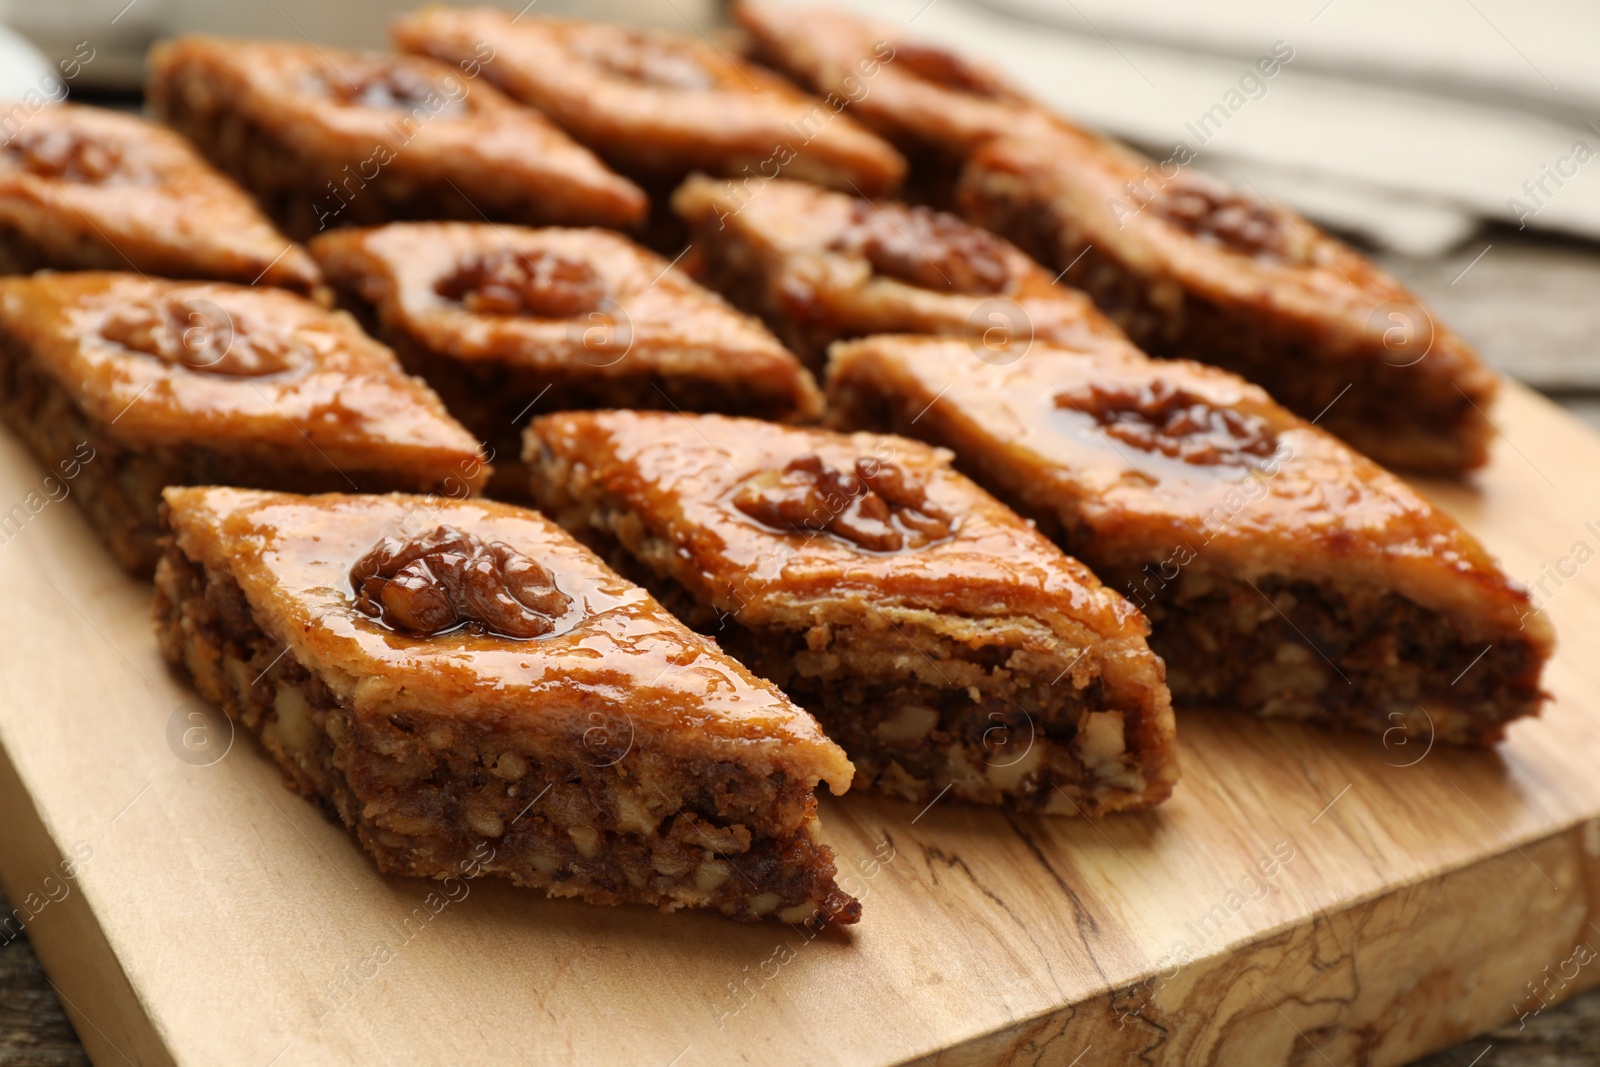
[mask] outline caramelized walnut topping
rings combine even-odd
[[[843,472],[826,464],[814,453],[795,459],[780,471],[762,471],[743,482],[733,498],[735,506],[755,520],[774,529],[802,532],[829,532],[864,549],[887,552],[919,548],[950,536],[955,522],[928,501],[925,490],[897,466],[868,458],[857,459],[852,472]]]
[[[227,311],[210,300],[175,296],[118,308],[99,329],[102,337],[123,347],[193,371],[229,377],[258,377],[280,373],[305,363],[308,355],[292,339],[276,329],[263,332],[242,329]]]
[[[504,542],[485,543],[474,534],[442,525],[429,534],[403,539],[384,537],[350,569],[357,610],[394,628],[418,636],[431,636],[465,626],[476,631],[519,639],[534,638],[550,632],[573,603],[556,585],[552,572]]]
[[[603,39],[578,37],[571,42],[574,51],[596,67],[617,78],[650,87],[685,90],[713,88],[715,80],[690,48],[653,35],[636,32],[607,30]]]
[[[75,130],[59,129],[34,130],[25,128],[0,146],[0,157],[27,172],[44,178],[89,184],[105,183],[124,170],[124,160],[118,146],[98,142]]]
[[[325,71],[321,78],[321,86],[329,96],[346,106],[418,112],[431,116],[460,111],[465,93],[462,84],[437,80],[409,66],[375,65],[365,70]]]
[[[921,206],[879,205],[860,200],[853,209],[850,229],[833,243],[832,250],[863,256],[870,262],[875,273],[932,290],[961,293],[1000,293],[1011,282],[1004,241],[951,215]]]
[[[1169,221],[1203,240],[1244,255],[1287,261],[1290,257],[1283,216],[1267,202],[1251,194],[1236,190],[1206,175],[1191,173],[1163,189],[1157,201],[1158,211]]]
[[[460,302],[467,311],[477,314],[550,318],[570,318],[598,308],[605,294],[599,276],[587,263],[563,258],[543,251],[521,252],[505,249],[488,254],[474,255],[462,261],[455,270],[435,284],[436,294]]]
[[[1096,383],[1056,396],[1056,407],[1075,409],[1095,419],[1108,435],[1144,451],[1152,451],[1196,465],[1253,465],[1254,460],[1271,456],[1278,444],[1266,422],[1259,417],[1219,407],[1163,378],[1145,385],[1136,383]]]
[[[987,70],[972,64],[956,54],[940,49],[917,45],[895,44],[891,63],[896,70],[904,69],[921,79],[941,87],[989,99],[1007,98],[1013,95],[1008,86]]]

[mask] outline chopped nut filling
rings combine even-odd
[[[673,42],[641,33],[618,33],[608,29],[603,40],[578,38],[572,42],[574,51],[603,71],[621,79],[648,86],[671,89],[706,89],[714,86],[714,80],[690,49],[673,46]]]
[[[557,586],[551,571],[503,542],[486,543],[473,534],[442,525],[429,534],[405,539],[383,538],[349,572],[359,611],[399,630],[426,637],[467,625],[483,632],[524,640],[549,633],[573,603]]]
[[[1010,90],[987,71],[970,63],[958,55],[941,49],[900,43],[895,43],[892,61],[896,70],[906,70],[923,80],[945,88],[985,98],[999,98],[1011,96]]]
[[[1000,293],[1012,282],[1002,240],[949,214],[923,207],[860,202],[853,207],[852,228],[834,243],[834,250],[864,256],[878,274],[932,290],[962,293]]]
[[[1160,760],[1133,713],[1118,706],[1119,697],[1097,677],[1085,685],[1064,679],[1078,663],[1073,649],[1024,652],[1002,640],[992,643],[999,620],[974,621],[964,633],[935,630],[905,619],[887,641],[869,626],[832,625],[803,632],[720,623],[717,640],[760,674],[781,684],[849,754],[857,770],[855,785],[926,803],[951,782],[953,796],[986,803],[1006,803],[1020,810],[1099,814],[1126,806],[1148,788]],[[919,652],[910,668],[903,665],[911,647]]]
[[[1231,188],[1208,176],[1191,173],[1178,182],[1164,189],[1157,201],[1158,210],[1166,219],[1197,237],[1244,255],[1287,261],[1291,259],[1282,215],[1261,198]]]
[[[409,67],[375,65],[367,70],[327,71],[321,79],[321,86],[327,94],[345,106],[425,112],[432,116],[462,110],[458,92],[447,90],[425,74]]]
[[[1152,621],[1151,647],[1165,660],[1175,702],[1193,706],[1229,705],[1261,714],[1363,729],[1383,735],[1386,747],[1402,735],[1481,745],[1498,739],[1506,723],[1539,707],[1539,655],[1527,639],[1501,639],[1484,655],[1480,636],[1463,633],[1454,622],[1387,589],[1334,590],[1270,575],[1253,583],[1190,570],[1174,587],[1149,583],[1147,572],[1117,575],[1112,584],[1150,594],[1140,605]]]
[[[1108,435],[1144,451],[1152,451],[1193,464],[1248,466],[1275,453],[1277,440],[1262,418],[1214,405],[1162,377],[1147,383],[1095,383],[1056,395],[1056,407],[1073,409],[1093,418]]]
[[[228,311],[211,301],[175,296],[119,308],[99,330],[103,338],[129,349],[196,372],[233,377],[258,377],[280,373],[308,363],[311,356],[277,330],[258,331],[242,328]]]
[[[526,254],[508,249],[484,255],[475,255],[463,261],[456,270],[439,281],[434,289],[440,296],[460,302],[467,311],[478,314],[567,319],[597,308],[605,294],[599,277],[589,264],[537,250]]]
[[[44,178],[90,184],[105,183],[123,171],[124,160],[116,146],[96,141],[73,129],[24,130],[0,144],[0,158],[30,173]]]
[[[830,533],[870,551],[893,551],[922,547],[952,535],[954,521],[928,502],[924,487],[911,481],[900,467],[867,458],[857,459],[852,473],[841,472],[813,454],[794,459],[781,471],[764,471],[742,482],[734,498],[735,506],[757,521],[775,529]]]
[[[861,904],[836,886],[832,852],[817,840],[812,784],[784,772],[763,773],[711,758],[688,761],[640,745],[631,749],[625,765],[592,751],[587,735],[562,737],[483,723],[466,728],[457,709],[364,716],[334,695],[320,677],[261,631],[253,610],[234,580],[187,557],[169,540],[154,594],[157,634],[168,660],[185,665],[204,698],[217,702],[277,760],[291,789],[317,798],[357,835],[385,873],[442,877],[506,876],[517,884],[604,904],[639,901],[663,908],[705,907],[744,921],[766,917],[812,926],[859,921]]]

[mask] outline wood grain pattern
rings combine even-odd
[[[1487,361],[1509,375],[1544,392],[1600,392],[1600,365],[1593,342],[1600,315],[1592,296],[1600,282],[1600,256],[1593,245],[1519,233],[1512,227],[1486,227],[1484,232],[1447,256],[1414,259],[1392,254],[1376,256],[1378,262],[1424,298],[1436,317],[1469,339]]]
[[[1162,810],[1098,822],[1018,816],[941,801],[927,808],[853,794],[824,804],[824,829],[867,912],[859,929],[811,938],[793,928],[553,901],[487,881],[451,902],[429,884],[379,876],[342,830],[279,785],[277,772],[243,737],[209,766],[181,760],[168,734],[207,723],[191,692],[163,669],[147,626],[147,588],[116,573],[69,502],[48,503],[0,542],[0,577],[14,606],[0,621],[8,699],[0,709],[0,879],[96,1064],[575,1063],[1057,1063],[1401,1063],[1525,1012],[1572,994],[1600,983],[1600,958],[1572,965],[1577,945],[1600,946],[1595,897],[1600,880],[1600,659],[1592,642],[1600,612],[1594,577],[1581,570],[1545,599],[1564,645],[1547,678],[1557,700],[1495,752],[1427,751],[1214,712],[1180,719],[1185,780]],[[1600,439],[1546,402],[1513,387],[1496,417],[1506,436],[1476,487],[1424,487],[1483,537],[1514,574],[1535,580],[1583,540],[1600,549]],[[43,470],[0,437],[0,505],[46,492]]]
[[[0,934],[0,1067],[86,1067],[90,1062],[67,1019],[24,932],[8,938]],[[0,895],[0,916],[9,915],[12,909],[7,900]]]

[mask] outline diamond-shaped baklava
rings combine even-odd
[[[1385,465],[1453,475],[1485,463],[1492,427],[1487,416],[1498,382],[1473,351],[1405,288],[1353,250],[1281,206],[1188,169],[1182,152],[1158,163],[1125,146],[1082,130],[1010,86],[992,70],[908,38],[905,30],[828,9],[744,1],[735,11],[756,42],[756,53],[818,92],[833,92],[859,63],[880,65],[871,90],[848,111],[901,146],[913,163],[908,189],[1008,238],[1072,286],[1083,289],[1145,352],[1162,357],[1195,359],[1242,374],[1299,415],[1310,418]]]
[[[951,207],[951,191],[969,151],[1000,134],[1025,135],[1048,124],[1042,108],[985,65],[918,41],[904,26],[870,20],[825,5],[741,0],[733,5],[734,17],[749,34],[753,58],[785,73],[811,91],[848,99],[848,113],[892,142],[909,160],[906,191],[911,200]]]
[[[811,711],[856,764],[856,784],[924,803],[942,795],[1053,813],[1094,815],[1154,805],[1167,797],[1177,777],[1169,695],[1139,612],[999,502],[950,468],[950,455],[905,438],[782,427],[753,420],[638,412],[550,414],[529,425],[527,454],[539,506],[658,594],[664,602]]]
[[[277,232],[243,190],[218,172],[179,134],[134,116],[98,108],[62,104],[34,111],[0,142],[0,274],[27,273],[40,268],[130,270],[162,276],[272,285],[310,294],[320,280],[307,251]]]
[[[322,801],[351,829],[385,872],[445,879],[495,874],[560,897],[710,909],[738,919],[773,918],[792,923],[856,922],[861,905],[835,885],[832,853],[819,839],[814,790],[821,781],[840,793],[851,784],[852,766],[811,717],[718,650],[538,514],[501,504],[403,496],[300,496],[222,488],[182,488],[166,493],[170,537],[156,577],[155,624],[164,654],[254,736],[282,767],[288,787]]]
[[[648,207],[644,194],[537,113],[516,104],[470,70],[419,57],[349,51],[299,43],[183,37],[152,50],[147,97],[154,112],[187,136],[216,164],[250,190],[289,233],[302,239],[335,226],[376,224],[397,219],[477,219],[534,224],[592,224],[627,228],[641,222]]]
[[[815,366],[822,365],[827,345],[835,340],[879,333],[934,333],[966,336],[979,358],[1016,358],[1034,339],[1084,345],[1100,339],[1125,340],[1121,331],[1100,313],[1083,293],[1054,284],[1051,274],[1005,240],[947,213],[890,202],[876,202],[798,182],[776,180],[749,196],[738,184],[694,175],[674,194],[673,207],[691,228],[693,269],[742,308],[757,314],[794,350]]]
[[[759,184],[780,174],[874,197],[895,190],[904,175],[904,162],[892,147],[844,114],[848,97],[813,98],[770,72],[736,59],[707,40],[662,31],[514,15],[493,8],[458,9],[434,7],[398,20],[391,29],[399,48],[454,63],[471,63],[511,96],[541,110],[620,171],[656,190],[666,191],[695,169]]]
[[[118,561],[133,573],[147,574],[156,562],[160,492],[166,485],[218,483],[295,490],[407,490],[469,496],[490,474],[483,453],[424,383],[405,374],[391,352],[362,333],[352,318],[280,289],[152,280],[125,273],[42,274],[0,280],[0,413],[43,463],[53,466],[74,456],[80,463],[72,494]]]
[[[521,428],[532,415],[566,408],[635,407],[740,413],[787,421],[813,419],[821,410],[820,395],[809,372],[758,322],[736,311],[662,259],[614,233],[577,229],[538,229],[480,224],[420,223],[334,233],[318,239],[312,246],[332,285],[412,369],[434,384],[450,409],[493,448],[499,471],[495,490],[525,496],[528,479],[519,464]]]
[[[905,432],[954,449],[964,470],[1026,515],[1140,607],[1152,621],[1151,647],[1165,659],[1175,700],[1407,736],[1471,743],[1492,743],[1512,719],[1535,713],[1541,704],[1540,673],[1554,641],[1545,618],[1472,536],[1397,478],[1271,401],[1263,391],[1225,372],[1185,361],[1152,361],[1130,347],[1083,353],[1036,344],[1024,359],[1005,365],[978,365],[962,342],[922,337],[876,337],[834,346],[829,381],[833,416],[841,426]]]
[[[1487,414],[1499,383],[1461,337],[1436,320],[1415,296],[1356,252],[1280,206],[1197,173],[1181,171],[1165,179],[1138,155],[1074,130],[1049,136],[992,141],[970,159],[957,194],[966,216],[1017,241],[1090,295],[1150,355],[1200,360],[1235,372],[1266,388],[1275,399],[1388,466],[1436,474],[1457,474],[1485,463],[1493,429]]]

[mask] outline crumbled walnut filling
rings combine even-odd
[[[442,525],[429,534],[405,539],[383,538],[350,569],[356,609],[396,629],[424,637],[464,627],[521,640],[549,633],[573,603],[557,586],[550,570],[503,542],[486,543],[473,534]]]
[[[243,328],[225,309],[208,300],[174,296],[122,307],[106,319],[99,332],[105,339],[132,350],[193,371],[232,377],[257,377],[280,373],[306,363],[309,355],[289,338],[277,330],[255,331]]]
[[[425,112],[433,116],[458,110],[462,107],[460,90],[450,90],[416,69],[406,66],[377,65],[365,70],[327,71],[321,79],[321,86],[328,95],[346,106]]]
[[[1217,406],[1161,377],[1147,384],[1126,382],[1095,383],[1056,395],[1056,407],[1073,409],[1092,417],[1108,435],[1145,451],[1153,451],[1197,465],[1253,465],[1254,459],[1271,456],[1277,448],[1276,437],[1262,418]]]
[[[895,43],[892,62],[895,69],[908,71],[923,80],[944,88],[990,99],[1009,97],[1011,93],[1006,85],[987,71],[971,64],[956,54],[932,47]]]
[[[553,318],[570,318],[598,308],[605,294],[598,274],[586,263],[537,250],[526,253],[506,249],[487,254],[477,254],[463,260],[455,270],[437,283],[435,290],[440,296],[460,302],[467,311],[477,314]]]
[[[832,250],[864,256],[878,274],[932,290],[962,293],[1000,293],[1012,282],[1002,240],[951,215],[921,206],[878,205],[863,201],[854,205],[851,228],[833,243]]]
[[[574,51],[602,70],[621,79],[652,87],[671,89],[706,89],[714,86],[714,80],[691,49],[652,35],[608,29],[603,40],[578,38],[572,42]]]
[[[775,529],[802,532],[827,532],[870,551],[895,551],[918,548],[951,536],[954,521],[927,500],[925,489],[895,465],[866,458],[857,459],[851,474],[826,465],[819,456],[812,454],[795,459],[782,469],[758,473],[741,484],[734,497],[735,506],[753,519]]]
[[[32,174],[49,179],[91,184],[103,183],[116,176],[124,169],[122,155],[116,146],[98,142],[75,130],[67,129],[30,130],[25,128],[0,145],[0,158]]]
[[[1283,216],[1262,198],[1232,188],[1206,175],[1190,173],[1163,189],[1156,203],[1158,211],[1169,221],[1201,239],[1244,255],[1287,261],[1290,257]]]

